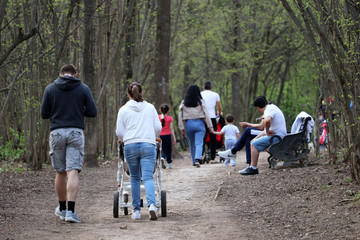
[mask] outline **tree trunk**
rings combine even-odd
[[[239,66],[237,62],[233,62],[232,64],[232,68],[234,72],[231,75],[231,112],[235,118],[235,122],[237,122],[242,121],[243,117],[242,112],[243,114],[245,109],[241,109],[241,100],[240,96],[241,90],[241,85],[240,81],[241,81],[239,73]],[[233,33],[234,37],[233,46],[233,51],[236,52],[240,51],[240,39],[239,41],[241,31],[240,30],[240,22],[238,13],[241,7],[240,0],[233,0],[234,12],[234,22]]]
[[[155,62],[154,77],[151,83],[151,98],[149,99],[154,105],[157,108],[163,103],[169,102],[169,63],[170,39],[171,29],[170,27],[171,1],[157,0],[157,34],[155,56]]]
[[[94,64],[94,60],[95,28],[95,22],[96,0],[88,0],[84,2],[84,20],[85,24],[84,33],[83,65],[82,74],[84,82],[89,86],[93,93],[96,88],[95,69]],[[97,118],[90,118],[86,120],[85,156],[84,160],[86,167],[98,167],[97,155],[98,149],[98,135]]]

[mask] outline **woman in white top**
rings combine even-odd
[[[141,215],[140,204],[141,206],[140,189],[141,180],[142,178],[145,188],[147,201],[147,205],[149,209],[149,216],[150,220],[154,220],[158,219],[157,212],[155,194],[155,187],[153,178],[153,174],[156,158],[156,137],[161,133],[161,124],[158,118],[157,112],[153,105],[143,100],[142,93],[142,88],[140,84],[136,82],[133,82],[128,85],[127,93],[130,100],[123,106],[119,110],[117,119],[116,132],[118,139],[124,143],[124,153],[130,172],[132,200],[133,210],[132,219],[140,219]]]

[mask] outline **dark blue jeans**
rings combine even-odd
[[[261,130],[255,128],[249,127],[248,127],[237,141],[232,149],[232,153],[235,154],[234,152],[240,151],[245,145],[246,147],[246,163],[249,164],[251,163],[251,155],[250,144],[251,140],[255,138],[261,131]]]
[[[172,163],[171,154],[172,156],[172,135],[161,135],[160,137],[162,141],[162,153],[161,157],[165,159],[166,159],[167,163]]]

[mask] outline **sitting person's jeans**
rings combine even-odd
[[[270,140],[270,138],[273,136],[269,136],[265,135],[265,136],[260,137],[252,142],[252,144],[259,152],[263,151],[271,145]],[[273,138],[272,144],[279,142],[279,138]]]
[[[236,151],[240,151],[245,145],[246,147],[246,163],[249,164],[251,163],[251,156],[250,143],[252,139],[253,139],[263,131],[252,127],[248,127],[237,141],[235,145],[232,149],[232,153],[235,154]]]

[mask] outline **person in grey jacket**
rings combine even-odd
[[[52,165],[56,172],[55,183],[55,189],[58,196],[59,206],[55,209],[55,213],[62,220],[69,222],[82,222],[75,211],[75,203],[79,187],[79,178],[78,174],[82,170],[85,140],[83,131],[85,127],[84,121],[84,117],[96,117],[97,113],[97,108],[89,87],[76,78],[76,68],[71,64],[66,64],[61,68],[59,77],[45,88],[41,106],[41,115],[43,119],[50,119],[50,136],[49,140]]]
[[[202,156],[203,146],[203,141],[206,131],[205,122],[209,129],[210,133],[214,133],[211,121],[208,114],[205,103],[201,96],[199,86],[192,84],[188,88],[185,98],[181,103],[179,108],[179,112],[178,119],[179,129],[188,136],[190,144],[190,149],[193,166],[200,167],[200,161]]]

